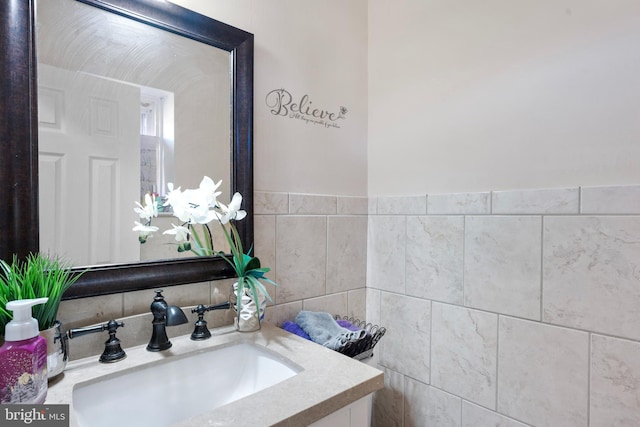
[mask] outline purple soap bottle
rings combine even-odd
[[[37,320],[31,317],[33,305],[46,303],[49,298],[32,299],[18,300],[7,302],[6,309],[13,312],[13,320],[8,323],[5,328],[5,342],[0,349],[0,403],[5,404],[13,403],[34,404],[43,404],[47,394],[47,349],[46,340],[40,336]]]

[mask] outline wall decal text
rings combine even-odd
[[[327,110],[315,107],[307,94],[305,94],[297,100],[291,93],[284,89],[274,89],[267,94],[265,98],[266,105],[270,108],[270,111],[273,115],[286,117],[293,119],[301,120],[308,124],[320,125],[326,128],[340,128],[338,121],[344,119],[348,111],[345,107],[340,106],[338,111]]]

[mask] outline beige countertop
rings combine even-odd
[[[212,338],[202,341],[191,341],[188,335],[171,339],[173,347],[161,352],[148,352],[144,345],[126,349],[127,358],[116,363],[108,364],[99,363],[96,356],[75,361],[68,364],[63,374],[51,382],[45,404],[70,404],[71,426],[77,426],[72,403],[73,388],[76,384],[94,380],[100,377],[133,369],[144,364],[153,363],[236,342],[247,342],[263,346],[300,366],[303,370],[291,378],[258,392],[178,424],[182,426],[234,426],[243,425],[296,427],[310,424],[383,387],[383,373],[377,369],[301,338],[268,324],[263,324],[261,331],[249,333],[236,332],[232,326],[212,330]],[[226,367],[221,365],[220,369],[233,369],[234,365],[231,359]]]

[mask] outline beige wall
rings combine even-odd
[[[221,1],[177,0],[173,2],[255,34],[254,134],[255,140],[255,188],[259,191],[272,191],[363,196],[367,194],[367,114],[367,2],[363,0],[328,0],[320,2],[305,0],[225,0]],[[271,114],[265,102],[266,95],[273,89],[287,89],[293,96],[295,104],[305,94],[309,96],[311,107],[336,112],[342,106],[348,109],[344,119],[338,121],[339,129],[306,123],[301,120]]]
[[[562,2],[551,0],[517,2],[502,0],[457,2],[406,0],[399,3],[385,0],[369,0],[369,118],[368,159],[370,195],[407,195],[424,193],[638,183],[640,178],[637,160],[640,156],[640,87],[637,77],[640,73],[640,27],[638,23],[640,4],[636,1],[591,1],[573,0]]]

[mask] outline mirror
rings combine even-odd
[[[0,257],[8,260],[14,253],[23,258],[29,252],[39,250],[38,177],[38,108],[35,36],[36,30],[34,1],[11,1],[0,4],[0,15],[3,20],[0,36],[0,44],[5,59],[0,66],[5,76],[0,87],[0,132],[4,148],[0,154],[0,193],[4,202],[0,206]],[[230,55],[231,73],[231,106],[229,113],[231,124],[231,178],[221,177],[230,184],[230,192],[239,191],[243,196],[243,208],[250,214],[237,225],[244,245],[249,248],[253,240],[252,130],[253,77],[253,35],[172,4],[155,0],[77,0],[83,3],[189,40],[224,50]],[[224,260],[217,258],[187,258],[145,262],[130,262],[92,267],[65,295],[66,299],[232,277],[233,273]]]
[[[229,191],[231,154],[231,65],[229,52],[73,0],[37,1],[36,41],[38,80],[38,110],[40,251],[62,256],[76,266],[137,262],[194,256],[191,252],[178,252],[174,237],[161,232],[181,223],[170,214],[162,212],[152,222],[161,229],[143,245],[138,242],[138,234],[130,230],[139,217],[133,210],[135,199],[142,203],[146,194],[153,195],[162,210],[169,183],[185,188],[197,188],[204,175],[222,181],[220,200],[226,203],[231,199]],[[228,250],[224,237],[218,228],[213,226],[217,250]]]

